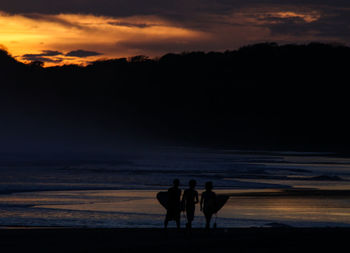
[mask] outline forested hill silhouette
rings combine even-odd
[[[304,147],[328,149],[346,149],[350,147],[349,101],[348,96],[350,48],[346,46],[315,43],[304,45],[286,45],[280,46],[274,43],[266,43],[242,47],[237,51],[215,52],[193,52],[178,54],[168,54],[158,59],[150,59],[144,56],[94,62],[86,67],[76,66],[69,66],[42,68],[40,63],[26,65],[13,60],[5,51],[0,51],[1,94],[2,112],[14,115],[24,115],[35,118],[39,128],[41,121],[59,121],[61,126],[68,128],[72,125],[92,125],[102,131],[110,132],[117,131],[122,126],[126,129],[154,137],[190,143],[239,146]]]

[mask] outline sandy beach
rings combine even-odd
[[[313,252],[326,249],[336,252],[347,247],[348,243],[349,228],[249,228],[219,229],[208,232],[202,229],[194,229],[191,235],[186,234],[184,230],[179,231],[171,229],[166,233],[161,229],[82,229],[60,228],[5,228],[0,230],[0,246],[1,252],[295,252],[306,251]]]

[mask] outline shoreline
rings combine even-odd
[[[53,193],[48,192],[36,195],[28,194],[4,197],[2,201],[2,211],[0,215],[0,229],[13,229],[22,227],[26,229],[45,228],[59,227],[80,229],[91,228],[162,228],[165,215],[165,209],[161,207],[155,198],[155,192],[146,190],[138,191],[130,191],[118,190],[114,192],[104,190],[100,192],[82,192],[68,191]],[[350,209],[348,199],[350,192],[342,190],[334,190],[330,191],[324,190],[296,189],[290,190],[216,190],[217,194],[230,195],[230,200],[220,212],[218,222],[219,228],[284,227],[350,227],[348,214]],[[193,227],[198,228],[204,227],[204,215],[197,209]]]

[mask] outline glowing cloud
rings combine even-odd
[[[133,17],[123,18],[114,18],[102,16],[71,14],[47,15],[37,14],[15,15],[9,15],[5,13],[0,13],[0,43],[6,46],[10,52],[22,61],[39,60],[46,62],[49,65],[65,64],[70,63],[83,64],[89,61],[98,59],[102,55],[107,58],[132,56],[141,53],[152,54],[152,52],[138,48],[128,48],[121,46],[134,42],[149,44],[150,42],[165,41],[171,41],[175,43],[184,44],[195,41],[206,36],[205,33],[173,25],[168,21],[152,16]],[[59,51],[63,53],[51,53]]]
[[[288,19],[298,18],[302,20],[307,23],[315,22],[321,18],[321,14],[318,12],[314,11],[305,13],[301,13],[290,11],[279,11],[275,12],[267,13],[266,16],[273,17],[273,18]]]
[[[252,4],[242,5],[226,9],[218,6],[196,11],[166,12],[152,11],[153,15],[126,16],[127,12],[121,17],[101,15],[75,14],[42,14],[38,13],[8,14],[0,11],[0,44],[6,47],[10,53],[20,60],[26,62],[37,60],[45,62],[45,66],[68,64],[85,64],[100,59],[127,57],[138,55],[146,55],[150,57],[160,56],[168,52],[179,53],[185,51],[223,51],[229,49],[235,49],[248,44],[270,41],[281,43],[306,43],[311,41],[336,42],[348,42],[350,35],[348,29],[349,10],[342,9],[342,12],[313,4],[298,5],[274,3],[268,4]]]

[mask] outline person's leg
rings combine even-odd
[[[210,227],[210,219],[211,219],[209,214],[207,213],[205,213],[206,225],[206,229],[209,229]]]
[[[180,219],[176,219],[177,230],[178,229],[180,229]]]
[[[192,222],[194,218],[194,208],[188,208],[187,211],[187,219],[188,223],[187,224],[187,228],[190,229],[192,228]]]
[[[168,223],[168,219],[166,217],[164,223],[164,228],[167,229]]]
[[[164,222],[164,228],[167,229],[169,220],[171,219],[171,214],[168,209],[167,211]]]
[[[192,228],[192,221],[188,221],[188,229],[191,230]]]
[[[191,225],[191,221],[188,212],[186,218],[187,218],[186,229],[189,229]]]
[[[212,219],[212,213],[206,213],[205,218],[206,216],[206,228],[209,229],[210,229],[211,217]]]
[[[208,228],[210,228],[211,218],[212,220],[212,215],[211,212],[208,216]]]

